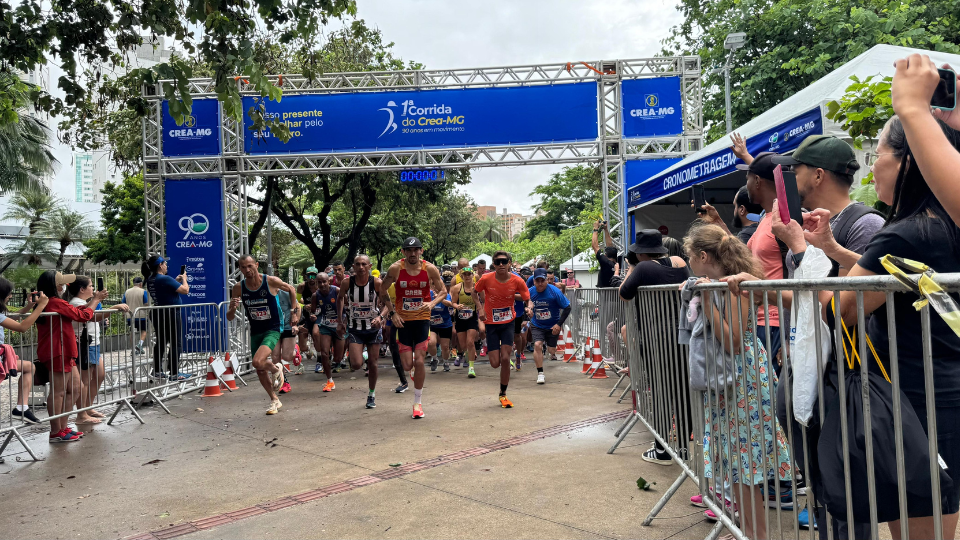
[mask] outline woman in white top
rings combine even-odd
[[[105,371],[101,356],[101,321],[109,318],[109,314],[97,311],[90,322],[73,322],[78,341],[86,328],[87,343],[78,343],[81,388],[76,404],[78,412],[76,423],[97,424],[104,415],[95,409],[83,410],[94,404],[100,387],[105,379]],[[65,297],[71,304],[80,307],[89,306],[95,298],[99,302],[107,297],[108,292],[104,290],[95,292],[90,278],[78,275],[73,283],[68,284]],[[127,311],[128,306],[122,303],[106,308]],[[102,308],[99,304],[95,306],[98,310]]]
[[[5,278],[0,277],[0,345],[5,344],[5,338],[4,329],[20,332],[26,332],[32,327],[44,309],[49,299],[42,293],[30,295],[20,313],[25,313],[33,307],[33,312],[23,320],[16,320],[7,317],[7,304],[12,300],[13,284]],[[38,424],[39,420],[28,407],[27,399],[33,383],[34,365],[29,361],[19,360],[17,369],[20,374],[18,384],[18,399],[16,407],[12,411],[13,418],[18,419],[30,424]]]

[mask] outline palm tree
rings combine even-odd
[[[43,258],[53,259],[58,253],[52,248],[52,240],[38,236],[28,236],[19,243],[12,245],[10,251],[3,256],[4,261],[0,267],[0,274],[15,262],[23,265],[40,266],[43,262]]]
[[[8,72],[0,72],[0,94],[13,102],[17,110],[17,117],[0,125],[0,191],[9,192],[36,191],[46,191],[45,178],[53,174],[59,163],[53,154],[50,144],[50,129],[42,120],[31,114],[28,108],[31,101],[32,86],[19,79],[16,74]]]
[[[500,220],[498,217],[487,216],[482,223],[482,235],[487,241],[494,242],[494,237],[496,237],[497,241],[502,240],[504,234]]]
[[[18,192],[11,198],[8,210],[3,218],[29,224],[29,235],[36,235],[44,221],[57,209],[61,206],[60,201],[45,190],[29,190]]]
[[[39,233],[45,237],[59,244],[59,255],[56,262],[56,269],[61,271],[65,252],[70,246],[83,240],[93,235],[93,227],[83,214],[64,207],[58,207],[53,210],[47,219],[40,224]]]

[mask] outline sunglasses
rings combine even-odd
[[[510,263],[510,260],[505,258],[500,258],[493,260],[493,264],[496,265],[506,265]]]

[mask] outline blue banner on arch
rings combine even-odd
[[[659,78],[627,79],[622,81],[621,86],[622,128],[624,138],[642,138],[675,136],[683,133],[682,95],[680,77],[661,77]]]
[[[628,190],[627,207],[631,208],[657,200],[696,184],[702,183],[734,172],[736,164],[743,162],[735,157],[729,148],[724,148],[715,152],[646,180]],[[795,150],[807,136],[824,133],[821,109],[817,107],[772,128],[746,139],[748,153],[755,156],[761,152],[769,151],[783,153]]]
[[[220,133],[220,120],[219,103],[217,99],[200,99],[192,101],[191,114],[185,118],[183,124],[178,126],[169,112],[169,103],[165,100],[162,105],[162,154],[167,157],[190,156],[215,156],[221,154]]]
[[[294,136],[285,144],[268,132],[249,131],[251,120],[244,116],[244,149],[249,154],[298,153],[322,153],[367,150],[509,145],[596,140],[598,136],[598,107],[596,82],[521,87],[355,93],[284,96],[280,102],[265,101],[267,115],[286,123]],[[246,97],[243,102],[244,111],[254,106],[258,98]]]

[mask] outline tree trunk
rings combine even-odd
[[[272,205],[272,199],[276,186],[276,180],[272,177],[268,177],[265,195],[260,212],[248,235],[248,245],[251,252],[256,241],[264,226],[267,218],[270,213],[268,210]]]

